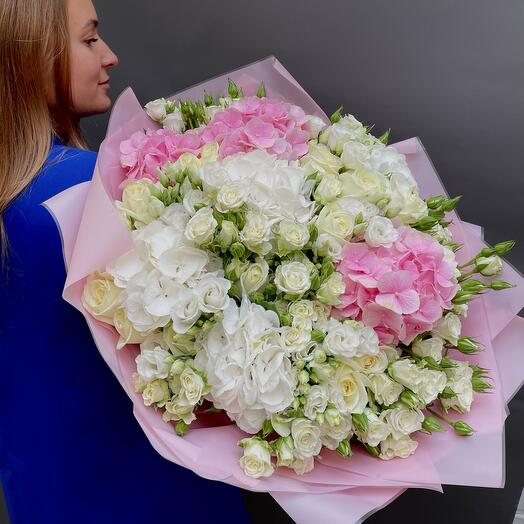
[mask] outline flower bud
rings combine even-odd
[[[325,409],[324,415],[326,422],[332,427],[340,425],[341,421],[341,417],[340,413],[337,408],[332,407]]]
[[[447,357],[443,357],[441,361],[440,362],[440,367],[443,369],[448,369],[456,367],[456,365],[452,360]]]
[[[433,197],[427,199],[426,203],[428,208],[431,209],[436,209],[440,207],[444,202],[447,199],[443,196],[442,195]]]
[[[366,433],[368,429],[368,420],[367,416],[363,413],[361,414],[352,414],[352,419],[354,428],[360,433]]]
[[[317,424],[319,424],[321,426],[324,424],[325,420],[325,415],[322,413],[317,413],[315,420],[316,420]]]
[[[351,448],[350,444],[348,440],[349,439],[345,439],[341,441],[336,449],[336,450],[340,455],[344,457],[348,457],[352,455]]]
[[[236,84],[230,79],[228,79],[228,93],[231,98],[238,98],[239,96],[239,90]]]
[[[239,280],[241,276],[244,272],[249,267],[249,263],[243,262],[237,258],[233,258],[225,268],[225,275],[229,280],[234,281]]]
[[[460,337],[457,344],[457,348],[461,353],[466,354],[472,354],[477,353],[480,349],[479,344],[475,342],[472,338],[468,337]]]
[[[462,196],[460,195],[456,197],[455,198],[446,200],[442,205],[442,210],[446,212],[450,212],[455,208]]]
[[[456,396],[456,393],[448,386],[446,386],[442,392],[439,395],[440,398],[447,399],[452,398]]]
[[[497,291],[511,288],[515,287],[515,286],[504,281],[500,280],[494,280],[489,283],[489,287],[492,289]]]
[[[217,240],[221,248],[226,249],[234,242],[236,242],[238,237],[238,231],[236,227],[232,222],[223,219],[220,232],[218,236],[217,235]]]
[[[204,105],[208,107],[214,104],[213,98],[209,93],[205,92],[204,95]]]
[[[493,276],[500,273],[502,269],[502,261],[498,255],[493,255],[489,257],[481,257],[476,260],[475,270],[486,276]]]
[[[459,421],[454,423],[453,422],[452,426],[456,433],[461,436],[470,436],[474,433],[474,429],[466,423],[462,421]]]
[[[303,384],[300,384],[298,388],[299,391],[301,395],[306,395],[310,392],[311,388],[311,386],[307,383]]]
[[[246,252],[246,248],[245,247],[242,243],[238,242],[234,242],[230,247],[230,251],[234,258],[239,258],[239,259],[243,258]]]
[[[367,444],[364,444],[364,446],[367,452],[371,455],[375,457],[379,457],[380,455],[380,451],[378,447],[371,446]]]
[[[478,280],[472,279],[471,279],[464,281],[461,285],[462,290],[463,290],[469,293],[477,294],[486,289],[486,285],[482,282]]]
[[[410,409],[415,409],[419,408],[422,404],[421,400],[412,390],[405,389],[400,395],[399,400]]]
[[[319,364],[321,364],[325,362],[327,358],[326,354],[323,350],[319,349],[316,349],[313,354],[314,361]]]
[[[326,337],[326,333],[318,329],[313,329],[311,333],[311,336],[312,340],[318,343],[322,343]]]
[[[470,364],[470,368],[472,369],[473,373],[473,378],[477,378],[485,376],[485,375],[488,371],[488,369],[480,367],[476,365],[472,364]]]
[[[176,359],[171,366],[170,370],[170,374],[175,375],[180,375],[184,370],[186,366],[184,361],[181,359]]]
[[[292,316],[288,313],[282,313],[278,315],[280,320],[281,326],[291,326],[293,321],[293,320]]]
[[[309,382],[309,375],[308,371],[304,370],[303,370],[299,373],[298,378],[298,380],[300,384],[308,384]]]
[[[189,425],[184,422],[183,420],[179,420],[175,426],[175,430],[178,436],[184,436],[187,432],[189,428]]]
[[[473,391],[483,393],[492,389],[492,385],[483,380],[479,377],[473,377],[471,381],[472,383]]]
[[[300,370],[303,370],[305,366],[305,362],[302,360],[297,360],[295,363],[295,367]]]
[[[436,418],[430,416],[426,416],[422,424],[422,428],[426,431],[430,433],[443,431],[444,429],[440,423],[438,422]]]
[[[342,117],[341,113],[343,109],[343,106],[341,106],[331,115],[330,120],[332,124],[334,124],[340,121]]]
[[[262,98],[266,97],[266,92],[264,84],[265,83],[261,83],[256,95],[258,98]]]

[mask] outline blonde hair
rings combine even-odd
[[[42,168],[50,151],[53,132],[68,145],[84,148],[85,144],[79,126],[79,119],[73,114],[71,90],[69,58],[69,39],[66,0],[0,0],[0,246],[2,263],[7,258],[8,242],[3,216],[8,205],[27,187]]]

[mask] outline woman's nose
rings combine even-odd
[[[118,63],[118,57],[105,42],[104,43],[105,47],[103,57],[102,63],[103,67],[107,68],[114,67],[119,64]]]

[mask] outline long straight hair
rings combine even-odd
[[[0,0],[0,245],[2,266],[7,259],[8,241],[3,218],[6,208],[31,182],[43,166],[50,151],[53,133],[68,145],[84,148],[85,144],[80,130],[78,118],[73,113],[72,104],[69,55],[69,38],[66,0]]]

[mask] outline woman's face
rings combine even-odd
[[[67,0],[70,47],[71,84],[73,108],[75,113],[80,117],[106,112],[110,108],[111,102],[108,93],[110,87],[108,82],[109,78],[108,70],[118,64],[118,58],[100,37],[97,32],[98,20],[96,12],[91,0]]]

